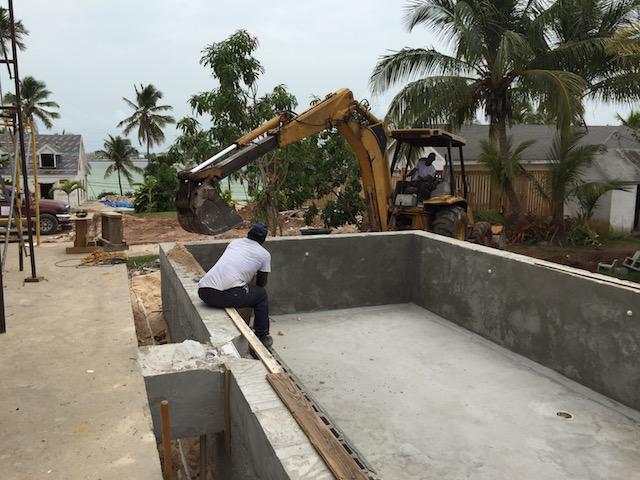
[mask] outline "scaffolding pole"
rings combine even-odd
[[[36,270],[35,255],[33,241],[33,228],[31,214],[31,205],[24,137],[24,133],[22,104],[20,88],[20,81],[17,57],[17,49],[13,0],[8,0],[8,10],[10,23],[11,59],[7,58],[7,53],[4,49],[4,42],[3,47],[4,57],[0,62],[7,64],[10,75],[13,74],[15,90],[15,104],[10,107],[2,106],[2,110],[10,109],[17,119],[21,171],[24,185],[27,227],[27,231],[31,269],[31,277],[26,278],[24,282],[40,282],[44,277],[37,277]],[[0,314],[0,333],[6,333],[4,289],[0,288],[1,313]],[[14,191],[19,179],[15,178],[14,185]],[[3,285],[3,279],[0,279],[0,285]],[[0,268],[0,276],[4,275]]]

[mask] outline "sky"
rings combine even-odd
[[[26,0],[13,2],[15,19],[22,21],[29,33],[25,40],[28,49],[18,52],[19,77],[32,76],[45,83],[51,94],[49,99],[58,103],[61,118],[54,121],[50,131],[39,125],[39,133],[81,133],[86,153],[101,149],[109,135],[124,135],[117,124],[134,113],[122,97],[135,101],[135,86],[152,84],[165,95],[158,104],[173,106],[171,114],[177,120],[193,114],[187,102],[192,95],[217,88],[210,69],[200,64],[203,50],[209,45],[223,41],[241,28],[258,39],[259,46],[254,54],[265,70],[258,82],[260,97],[282,83],[298,100],[298,113],[308,107],[312,97],[322,97],[341,88],[351,88],[357,100],[367,100],[375,116],[382,119],[397,88],[380,97],[373,97],[368,86],[369,77],[381,57],[407,47],[434,47],[445,52],[447,46],[421,26],[408,33],[403,21],[407,0],[298,0],[244,1],[206,0]],[[617,125],[616,114],[628,115],[630,105],[588,105],[586,120],[589,125]],[[172,124],[163,129],[167,140],[152,152],[165,151],[179,134]],[[0,72],[2,94],[15,89],[4,67]],[[141,152],[147,151],[132,133],[131,144]],[[8,0],[0,0],[0,5],[8,7]]]

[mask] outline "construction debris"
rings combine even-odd
[[[126,255],[122,253],[105,252],[97,250],[84,257],[81,261],[82,264],[89,264],[93,265],[102,264],[115,264],[126,263],[127,259]]]

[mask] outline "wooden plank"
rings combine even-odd
[[[269,373],[267,378],[271,385],[288,408],[309,439],[326,463],[329,468],[338,480],[354,480],[358,479],[367,480],[367,476],[357,464],[317,414],[310,403],[286,373]]]
[[[225,309],[227,313],[240,332],[247,340],[250,346],[251,347],[270,373],[279,372],[283,372],[282,368],[278,363],[271,355],[268,350],[257,337],[237,311],[235,308],[230,307]]]

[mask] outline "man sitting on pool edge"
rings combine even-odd
[[[269,333],[269,314],[268,297],[266,287],[268,274],[271,269],[271,254],[262,246],[268,233],[268,227],[262,223],[257,223],[252,225],[246,238],[237,239],[230,242],[220,258],[199,282],[198,295],[207,305],[218,308],[233,308],[252,307],[254,311],[254,330],[256,335],[267,348],[271,348],[273,341]],[[250,283],[255,274],[256,286]]]

